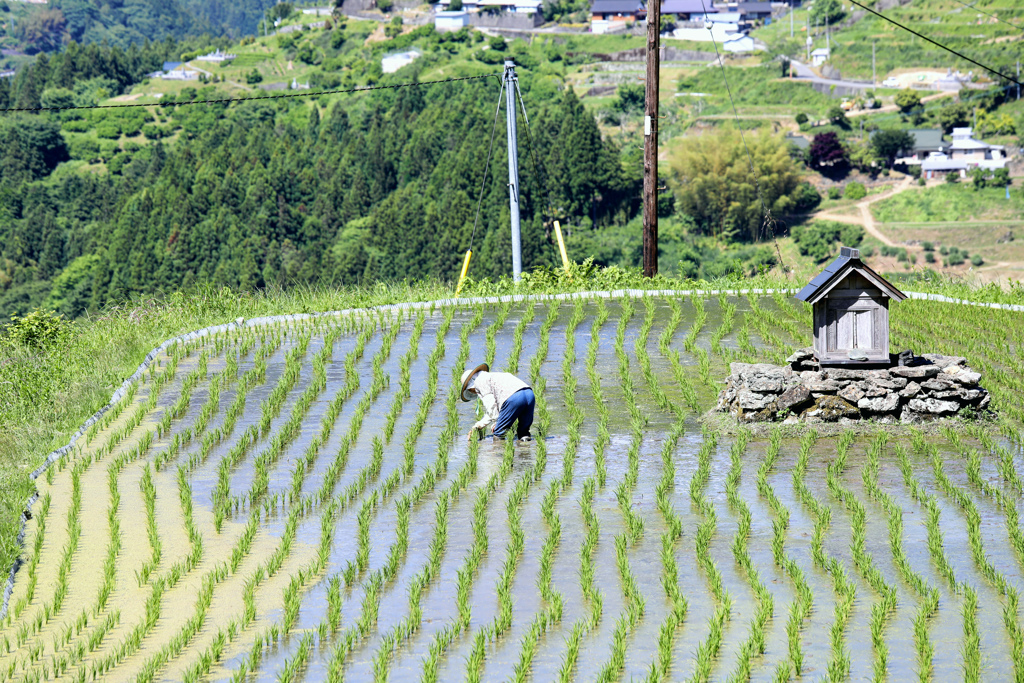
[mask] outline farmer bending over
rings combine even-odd
[[[493,424],[493,435],[501,439],[514,422],[518,420],[517,438],[523,441],[530,441],[530,428],[534,419],[535,397],[531,388],[519,378],[509,373],[491,373],[486,362],[472,370],[468,370],[462,374],[461,398],[465,402],[471,401],[473,395],[479,396],[483,403],[486,413],[485,417],[474,425],[468,435],[470,442],[478,431],[482,439],[487,427]]]

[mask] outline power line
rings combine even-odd
[[[917,36],[930,43],[986,70],[998,76],[1018,85],[1018,86],[1023,84],[1016,79],[967,56],[918,32],[905,26],[873,9],[862,4],[856,0],[849,0],[855,5]]]
[[[717,42],[713,37],[712,26],[708,26],[709,34],[712,39],[716,54],[716,58],[719,64],[737,125],[738,130],[745,149],[751,174],[754,180],[755,186],[759,201],[762,207],[763,217],[762,229],[767,228],[771,236],[776,249],[780,267],[785,271],[785,266],[774,230],[775,220],[772,215],[764,200],[756,170],[742,128],[739,124],[739,119],[725,70],[725,66],[718,49]],[[704,11],[705,21],[707,21],[707,10],[703,0],[701,1]]]
[[[995,15],[985,11],[979,8],[975,5],[966,3],[961,0],[953,0],[959,4],[995,19],[1000,22],[1008,25],[1018,30],[1024,30],[1020,26],[1004,20]]]
[[[215,99],[209,100],[194,100],[179,102],[136,103],[59,107],[42,107],[0,108],[0,113],[13,112],[56,111],[70,110],[132,108],[159,106],[185,106],[192,105],[242,102],[259,100],[307,97],[335,94],[343,94],[429,85],[454,82],[476,80],[491,78],[500,78],[496,73],[483,75],[387,85],[358,87],[349,89],[319,90],[312,90],[276,95],[260,95],[249,97]]]

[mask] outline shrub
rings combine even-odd
[[[849,183],[845,186],[844,195],[847,199],[856,200],[864,198],[867,194],[866,189],[862,183],[854,181]]]
[[[808,118],[806,114],[801,112],[795,115],[795,121],[798,125],[802,125],[808,122]]]
[[[984,264],[984,259],[980,255],[976,254],[971,257],[971,262],[973,266],[978,267]]]
[[[924,241],[922,244],[922,247],[925,252],[929,252],[934,251],[934,246],[932,242],[928,241]]]
[[[74,323],[52,311],[43,311],[36,309],[23,317],[13,316],[10,323],[6,327],[0,341],[2,342],[40,350],[49,350],[60,346],[70,339],[74,331]]]
[[[952,184],[959,183],[960,175],[958,171],[951,171],[946,174],[945,179],[946,182]]]
[[[250,73],[246,75],[246,83],[250,85],[254,85],[259,83],[263,81],[263,77],[258,69],[254,68]]]
[[[120,137],[121,131],[119,126],[115,121],[109,120],[97,125],[96,132],[98,137],[108,139],[116,139]]]
[[[164,134],[164,130],[161,126],[153,124],[147,124],[142,127],[142,133],[147,139],[154,140],[160,139]]]
[[[837,186],[833,186],[828,189],[828,198],[831,200],[837,200],[841,198],[842,194],[840,188]]]
[[[928,263],[934,263],[936,260],[935,255],[933,251],[924,251],[924,260]]]
[[[945,246],[941,246],[939,252],[940,250],[940,254],[944,256],[948,255],[949,251],[947,247]]]

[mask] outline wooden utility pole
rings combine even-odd
[[[657,203],[658,181],[658,139],[657,132],[659,101],[660,45],[660,28],[661,0],[648,0],[645,109],[644,128],[645,141],[644,146],[643,236],[642,252],[643,256],[643,273],[645,277],[654,277],[658,271],[658,224]]]

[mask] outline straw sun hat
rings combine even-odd
[[[460,393],[462,401],[467,402],[472,401],[472,396],[467,396],[466,392],[469,384],[479,371],[489,372],[489,367],[487,363],[483,363],[472,370],[465,371],[462,375],[462,387]]]

